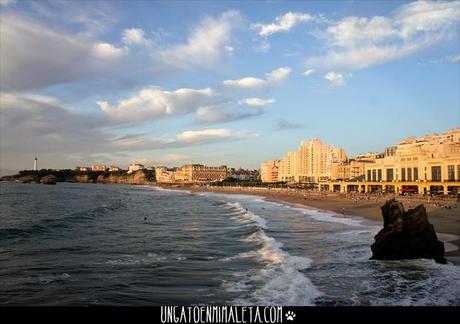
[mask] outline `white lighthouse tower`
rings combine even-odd
[[[35,171],[37,171],[37,159],[35,156],[33,169]]]

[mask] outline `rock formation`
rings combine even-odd
[[[393,260],[423,258],[428,258],[433,259],[438,263],[446,263],[444,256],[444,244],[438,240],[433,225],[429,223],[425,207],[420,205],[405,212],[402,203],[393,199],[387,201],[381,208],[384,221],[384,226],[375,237],[375,241],[371,248],[373,255],[370,259]]]
[[[56,176],[50,174],[50,175],[45,176],[41,178],[40,179],[40,183],[45,184],[50,184],[55,185],[57,180]]]

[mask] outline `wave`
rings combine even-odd
[[[106,204],[86,210],[69,214],[66,216],[58,218],[45,218],[30,226],[21,228],[4,228],[0,229],[0,241],[4,240],[20,238],[30,238],[39,235],[46,234],[53,231],[71,227],[75,222],[87,221],[91,220],[110,211],[114,211],[124,206],[121,202],[117,202],[109,205]]]
[[[159,192],[179,193],[184,194],[192,194],[192,192],[188,190],[176,189],[168,189],[161,187],[157,186],[143,185],[138,186],[140,187],[152,189]]]
[[[359,219],[361,217],[355,216],[351,216],[343,217],[339,214],[331,211],[321,211],[313,208],[300,206],[296,203],[294,207],[293,204],[275,201],[269,201],[264,197],[254,195],[244,194],[229,194],[223,193],[201,192],[196,192],[194,193],[201,196],[212,197],[221,197],[232,200],[236,198],[242,200],[248,200],[251,202],[261,202],[265,204],[273,205],[298,211],[318,221],[340,223],[346,225],[362,227],[367,226],[362,224],[363,220]]]
[[[238,273],[234,274],[236,281],[228,281],[223,283],[223,288],[229,292],[237,292],[242,295],[232,302],[238,305],[249,305],[253,304],[270,305],[312,305],[314,300],[322,294],[313,284],[301,271],[310,267],[313,261],[307,257],[293,256],[281,248],[283,244],[274,238],[267,235],[263,229],[267,229],[267,221],[263,218],[243,208],[239,202],[228,202],[226,204],[240,212],[239,217],[257,223],[258,230],[240,241],[247,243],[256,243],[260,248],[256,250],[241,253],[234,256],[221,259],[222,262],[227,262],[239,259],[256,259],[264,264],[263,268],[255,274],[251,271],[242,274]]]
[[[238,202],[227,202],[226,204],[237,211],[239,211],[238,212],[237,216],[231,217],[237,220],[239,219],[240,220],[247,221],[247,220],[255,222],[258,226],[264,229],[268,228],[267,227],[267,220],[253,213],[242,207],[240,203]]]
[[[437,306],[460,305],[460,267],[453,265],[440,265],[431,260],[414,260],[376,262],[382,269],[374,274],[372,278],[362,281],[354,295],[353,299],[356,305],[368,304],[374,306],[390,306],[394,305],[407,306]]]

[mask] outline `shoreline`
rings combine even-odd
[[[197,186],[186,186],[163,184],[156,184],[155,186],[165,189],[181,190],[193,192],[209,192],[227,194],[251,195],[261,197],[268,201],[276,202],[302,208],[313,209],[334,213],[338,217],[358,217],[362,218],[364,223],[370,225],[383,226],[383,220],[381,214],[380,208],[388,199],[395,198],[399,200],[403,203],[406,210],[410,209],[422,204],[426,207],[427,212],[430,222],[434,227],[439,240],[443,242],[445,246],[445,255],[448,260],[458,265],[460,264],[460,218],[455,214],[460,213],[460,202],[454,201],[445,201],[445,207],[436,206],[433,202],[428,203],[427,198],[398,196],[354,195],[331,193],[308,192],[304,190],[292,189],[270,188],[225,187]],[[444,208],[449,205],[452,208]]]

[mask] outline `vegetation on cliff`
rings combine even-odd
[[[28,170],[24,170],[15,175],[2,177],[0,180],[5,181],[20,181],[26,183],[43,183],[42,178],[45,182],[50,177],[57,182],[70,182],[93,183],[113,183],[136,184],[146,184],[155,182],[155,175],[154,171],[148,170],[141,170],[128,174],[127,171],[116,171],[112,172],[104,171],[76,171],[68,169],[60,170],[43,169],[38,171]]]

